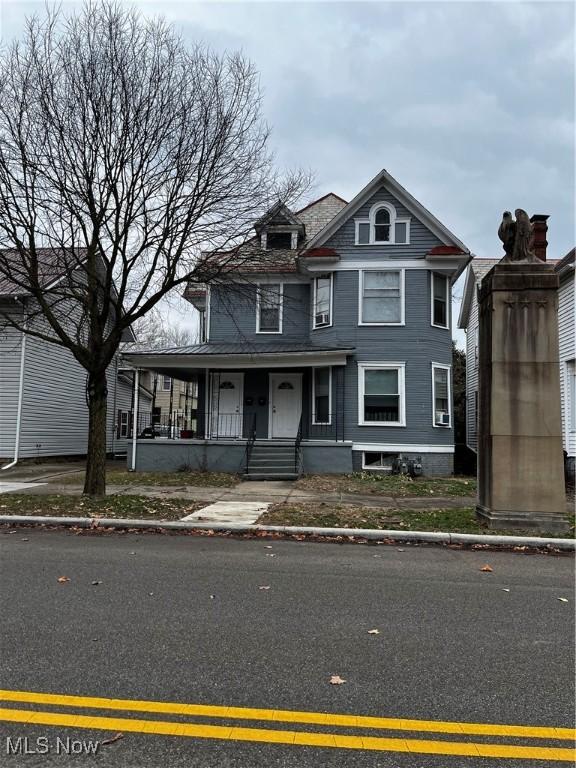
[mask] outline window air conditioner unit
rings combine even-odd
[[[325,325],[329,324],[329,313],[321,313],[317,314],[315,319],[316,321],[316,325]]]
[[[443,426],[450,426],[450,417],[449,413],[443,412],[436,412],[436,424]]]

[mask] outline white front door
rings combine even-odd
[[[302,410],[302,377],[298,374],[270,374],[270,438],[296,438]]]
[[[242,437],[243,417],[243,373],[212,373],[211,422],[211,437],[218,438],[226,437],[235,438]]]

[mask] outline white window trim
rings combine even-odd
[[[358,323],[359,326],[405,326],[405,270],[401,268],[396,268],[386,267],[388,268],[368,269],[359,270],[359,300]],[[364,272],[385,272],[383,271],[400,272],[400,297],[401,317],[400,322],[363,322],[362,318],[363,304]]]
[[[283,300],[284,286],[283,282],[278,282],[280,289],[279,322],[279,331],[264,331],[260,330],[260,300],[261,298],[260,285],[264,283],[257,282],[256,285],[256,334],[275,335],[283,334]],[[276,284],[275,282],[270,284]]]
[[[572,419],[572,409],[574,406],[573,398],[576,394],[576,382],[575,385],[575,392],[572,391],[572,382],[576,377],[576,360],[567,360],[565,364],[565,412],[566,416],[565,421],[566,430],[565,445],[566,450],[569,450],[570,436],[576,432],[576,423]]]
[[[390,465],[391,466],[366,466],[365,459],[365,454],[370,452],[371,453],[390,453],[387,451],[374,450],[372,451],[362,451],[362,469],[365,470],[377,472],[390,472],[392,469],[392,459]]]
[[[371,207],[368,218],[363,218],[355,219],[355,245],[362,247],[376,245],[410,245],[410,229],[411,217],[398,217],[395,207],[391,204],[386,202],[377,202]],[[379,241],[375,239],[375,217],[377,212],[382,209],[386,209],[389,213],[390,217],[390,239],[385,241]],[[402,224],[406,224],[406,242],[396,242],[395,237],[395,226],[397,223]],[[369,243],[359,243],[359,224],[366,224],[370,225],[369,239]]]
[[[324,275],[318,275],[313,277],[313,296],[312,319],[312,326],[313,330],[332,327],[333,323],[333,273],[330,272]],[[317,283],[318,279],[324,278],[329,277],[330,281],[330,307],[329,305],[330,323],[323,325],[316,325],[316,305]]]
[[[211,288],[209,285],[207,288],[206,302],[205,331],[205,335],[206,343],[208,343],[210,339],[211,319]]]
[[[431,326],[446,330],[450,330],[450,319],[451,315],[450,308],[450,286],[449,277],[439,272],[433,272],[432,270],[430,281],[430,293],[431,315]],[[446,301],[446,315],[447,325],[441,325],[434,322],[434,279],[435,275],[441,276],[445,279],[446,293],[445,299]]]
[[[332,366],[318,366],[312,368],[312,402],[311,406],[312,416],[312,426],[324,426],[332,424],[331,415],[332,417]],[[329,397],[328,414],[329,416],[328,421],[317,421],[315,411],[315,371],[320,368],[328,368],[329,372]]]
[[[164,392],[168,392],[172,390],[172,384],[173,380],[172,377],[168,376],[164,374],[163,376],[162,385],[162,391]],[[168,387],[166,387],[166,379],[169,379],[170,383]]]
[[[358,364],[358,426],[381,427],[406,427],[406,406],[405,383],[405,362],[362,362]],[[365,378],[365,371],[374,369],[379,370],[398,370],[399,406],[400,421],[396,422],[372,422],[364,420],[364,400]]]
[[[432,362],[431,366],[432,386],[432,424],[434,428],[444,429],[448,429],[452,428],[452,422],[453,418],[452,413],[453,408],[452,401],[452,393],[451,370],[452,366],[449,365]],[[434,373],[436,368],[447,370],[448,372],[447,380],[448,388],[448,403],[449,425],[442,425],[436,424],[435,414],[436,408],[436,402]]]

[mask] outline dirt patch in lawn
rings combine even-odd
[[[295,484],[298,489],[313,492],[322,492],[367,495],[396,496],[403,497],[415,496],[424,497],[440,497],[457,496],[470,497],[476,494],[476,479],[472,477],[426,478],[412,478],[402,475],[380,475],[372,473],[355,473],[347,475],[311,475],[303,477]]]
[[[0,498],[0,515],[20,515],[66,517],[128,518],[130,519],[177,520],[205,506],[205,502],[197,502],[176,498],[154,498],[145,496],[117,495],[99,499],[67,495],[49,495],[3,494]]]
[[[463,533],[513,535],[535,535],[533,531],[513,530],[495,530],[484,527],[477,521],[473,507],[423,509],[415,510],[326,503],[302,504],[288,502],[273,505],[258,520],[258,524],[371,529]],[[558,534],[544,534],[536,535],[557,537]],[[564,536],[569,537],[574,534],[572,528],[572,533]]]
[[[236,474],[226,473],[204,472],[129,472],[125,470],[112,469],[107,471],[107,481],[109,485],[146,487],[148,486],[185,487],[233,487],[239,482],[239,478]],[[84,471],[76,473],[55,477],[51,482],[63,485],[84,485]]]

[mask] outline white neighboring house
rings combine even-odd
[[[86,400],[86,372],[67,349],[21,332],[2,321],[0,316],[0,467],[11,465],[15,460],[63,456],[81,456],[87,453],[88,431],[88,410]],[[108,382],[107,446],[108,454],[125,454],[131,433],[130,415],[132,411],[133,389],[133,371],[119,370],[118,355],[109,367]],[[30,314],[31,297],[1,277],[0,282],[0,314],[12,316],[21,323],[23,318]],[[141,413],[151,410],[152,397],[145,387],[141,387],[139,407]],[[42,256],[47,263],[51,257],[47,251]]]
[[[575,309],[576,301],[575,278],[575,257],[576,249],[572,249],[567,255],[556,264],[555,269],[560,276],[559,309],[560,375],[564,449],[567,455],[567,472],[573,480],[575,473],[576,445],[576,350],[575,333],[576,315]]]
[[[560,275],[559,308],[560,373],[563,434],[563,442],[567,457],[567,470],[574,478],[574,460],[576,453],[576,410],[575,329],[574,248],[561,261],[548,261],[555,264],[555,269]],[[478,334],[479,330],[477,292],[483,279],[494,266],[499,263],[501,259],[474,258],[468,265],[458,327],[466,331],[466,441],[469,448],[477,452],[478,377]]]

